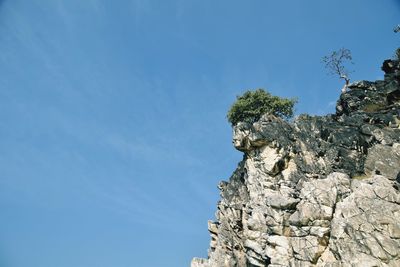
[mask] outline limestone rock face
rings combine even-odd
[[[385,80],[373,82],[363,81],[351,84],[348,92],[342,94],[337,103],[336,114],[321,117],[301,116],[291,123],[267,114],[254,124],[240,123],[234,127],[233,145],[245,154],[229,181],[219,183],[221,199],[218,204],[215,222],[210,221],[208,227],[211,237],[208,259],[193,258],[191,267],[304,266],[400,266],[400,82],[400,61],[386,60],[382,68],[385,72]]]

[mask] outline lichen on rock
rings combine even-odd
[[[385,74],[384,80],[375,82],[361,81],[349,85],[350,90],[342,94],[337,103],[336,114],[324,116],[301,115],[292,123],[270,115],[263,116],[255,123],[239,123],[234,127],[233,145],[244,153],[244,157],[228,182],[220,182],[221,199],[218,204],[215,222],[209,222],[211,237],[208,259],[193,259],[191,267],[305,266],[400,266],[400,84],[400,62],[396,60],[386,60],[382,67]]]

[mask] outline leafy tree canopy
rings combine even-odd
[[[282,118],[287,119],[293,116],[294,110],[294,106],[297,102],[297,99],[282,98],[280,97],[271,95],[271,94],[263,89],[258,89],[254,91],[246,91],[242,96],[238,96],[236,102],[233,104],[228,112],[227,117],[228,121],[234,126],[239,122],[247,122],[252,123],[258,120],[262,115],[267,114],[272,114]]]

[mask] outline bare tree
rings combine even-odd
[[[396,49],[394,59],[396,60],[400,60],[400,47]],[[399,24],[395,27],[394,27],[393,31],[396,33],[399,33],[400,31],[400,24]]]
[[[340,79],[342,79],[346,82],[341,91],[343,92],[343,93],[347,91],[348,86],[350,82],[349,74],[350,72],[344,67],[344,63],[348,60],[351,64],[352,62],[352,57],[350,49],[342,48],[337,51],[333,51],[330,55],[322,57],[322,61],[325,65],[325,68],[327,68],[330,74],[334,75],[338,75]]]

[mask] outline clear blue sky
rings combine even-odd
[[[334,77],[327,76],[319,59],[333,50],[346,47],[352,51],[355,63],[353,79],[382,79],[381,62],[392,55],[395,48],[400,45],[400,34],[394,34],[392,28],[400,22],[400,2],[393,0],[311,0],[305,1],[167,0],[2,0],[0,7],[0,267],[173,267],[188,266],[193,256],[206,256],[209,240],[206,221],[213,218],[218,197],[217,182],[228,178],[243,155],[231,146],[231,129],[224,116],[235,97],[246,89],[265,88],[279,96],[298,96],[297,113],[325,114],[333,111],[342,83]]]

